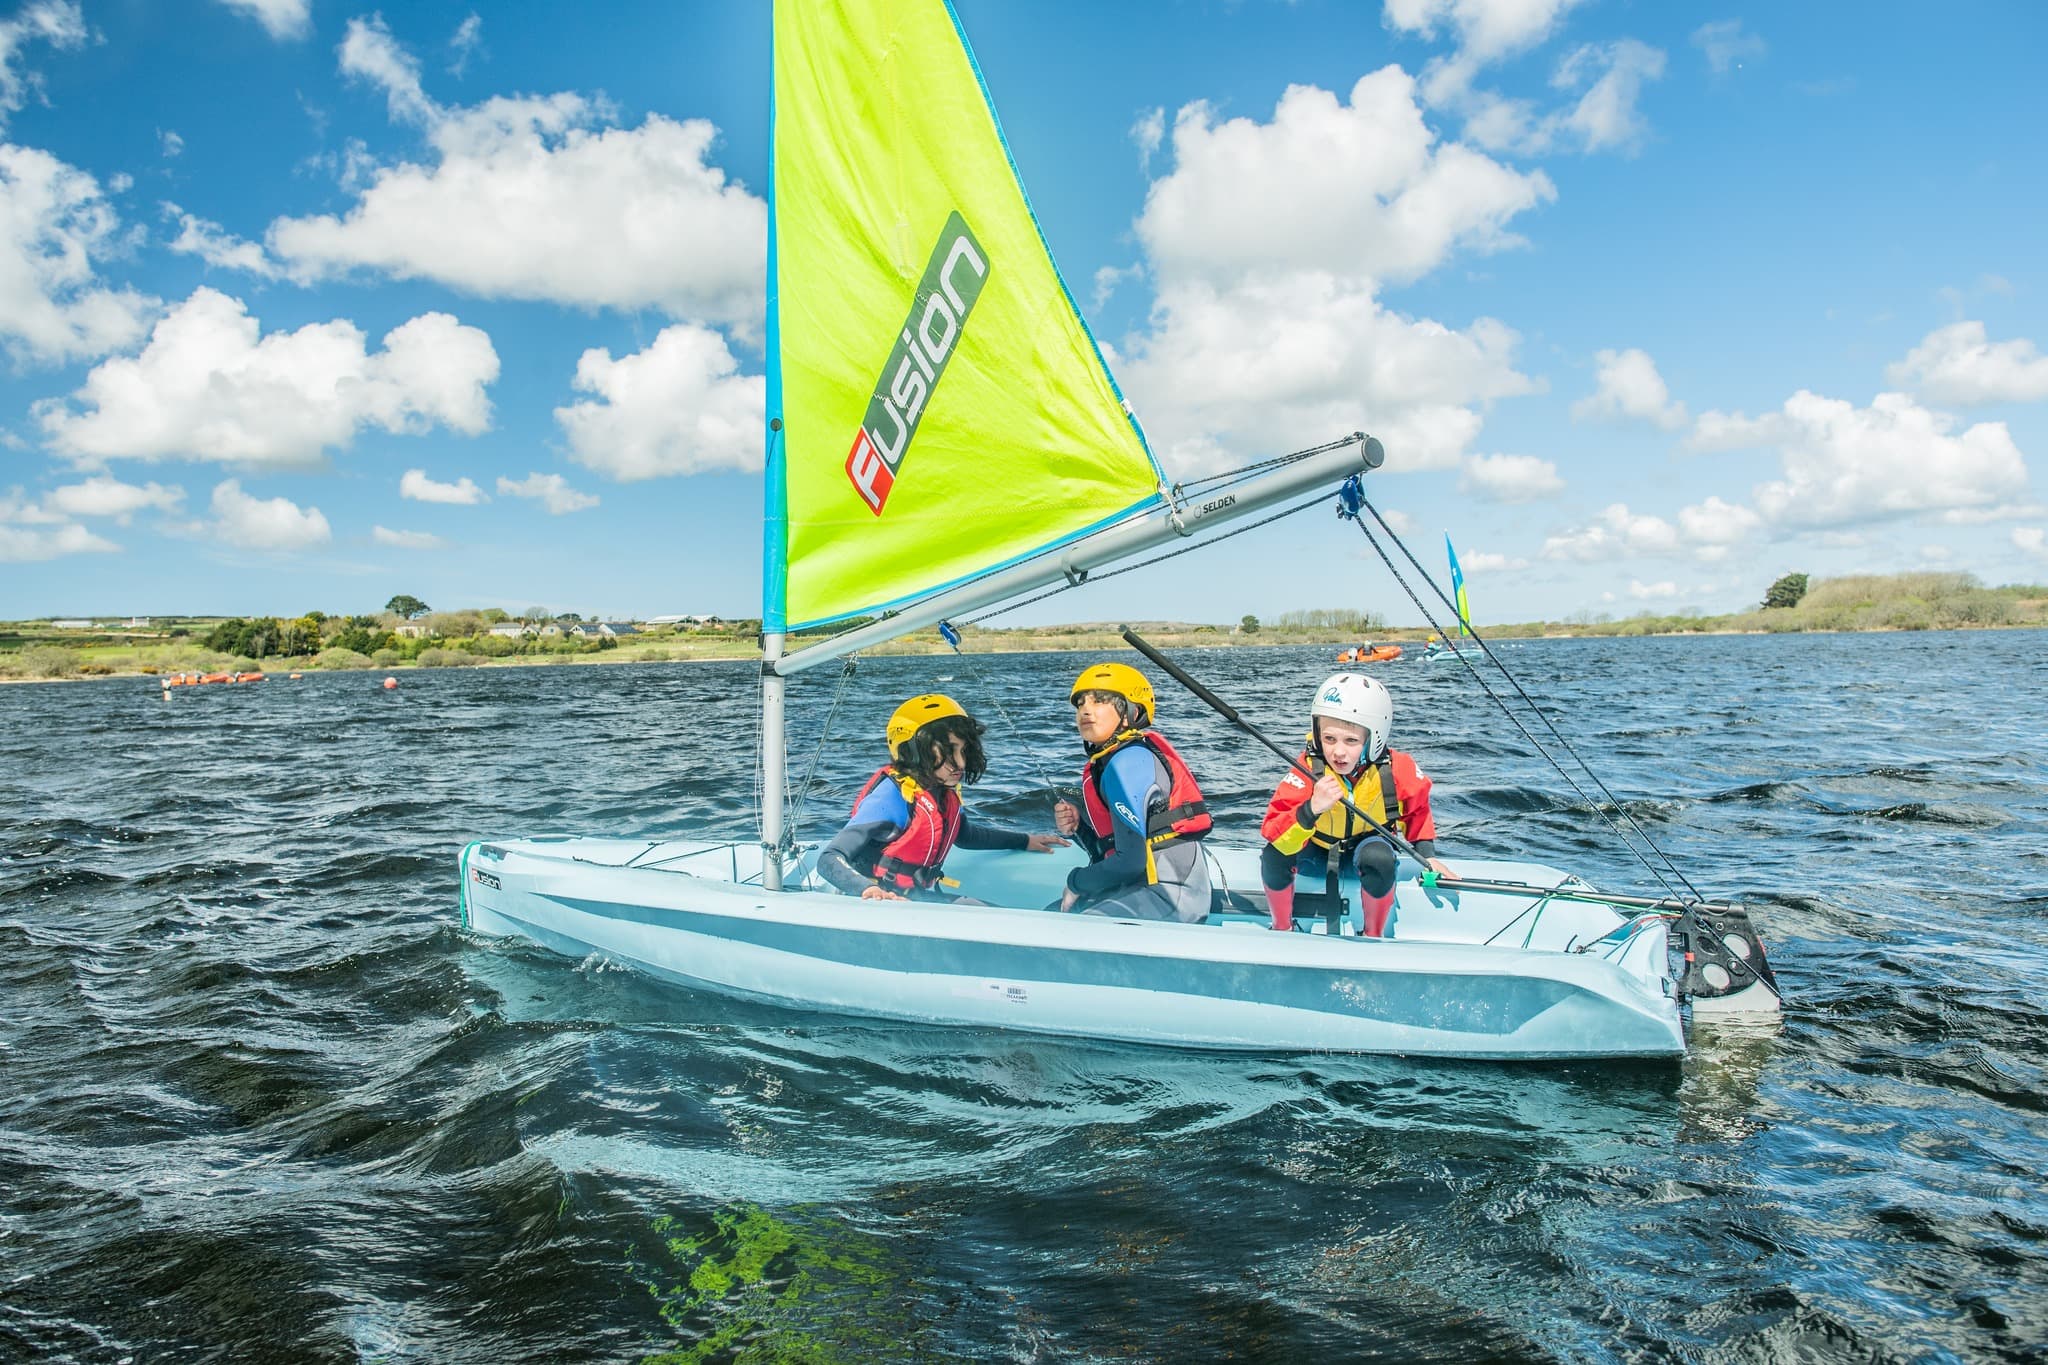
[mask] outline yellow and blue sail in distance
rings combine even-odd
[[[767,499],[764,554],[764,631],[789,630],[897,606],[1047,549],[1158,502],[1161,473],[1050,257],[957,19],[943,0],[775,0],[769,264]]]
[[[1470,611],[1462,571],[1447,531],[1445,541],[1455,605],[1460,624],[1459,631],[1461,636],[1470,635]]]

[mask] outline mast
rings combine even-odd
[[[783,890],[782,850],[784,838],[784,798],[786,786],[786,747],[785,678],[775,669],[782,656],[784,637],[780,631],[763,633],[762,703],[763,707],[762,802],[763,887],[771,891]]]

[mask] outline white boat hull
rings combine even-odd
[[[521,937],[578,959],[593,953],[675,982],[822,1011],[1183,1047],[1510,1059],[1680,1056],[1686,1044],[1662,919],[1627,920],[1603,906],[1551,901],[1533,914],[1529,898],[1434,891],[1403,881],[1391,938],[1278,932],[1249,917],[1189,925],[1058,914],[1036,909],[864,901],[821,889],[763,890],[757,846],[530,838],[472,843],[461,854],[463,921],[476,934]],[[978,896],[1035,907],[1057,896],[1067,859],[1020,853],[954,853],[948,867]],[[1460,862],[1469,875],[1556,885],[1566,875],[1534,864]],[[1215,849],[1212,859],[1220,884],[1256,887],[1256,850]]]

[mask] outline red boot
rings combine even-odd
[[[1363,893],[1361,888],[1360,897],[1364,936],[1377,938],[1383,937],[1392,912],[1394,897],[1392,892],[1376,897]]]
[[[1266,895],[1272,919],[1271,928],[1277,931],[1288,931],[1292,929],[1295,888],[1291,883],[1283,888],[1266,888]]]

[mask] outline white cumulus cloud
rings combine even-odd
[[[1692,32],[1690,42],[1702,52],[1714,74],[1723,75],[1746,60],[1759,58],[1768,50],[1762,38],[1746,31],[1740,19],[1707,22]]]
[[[1536,391],[1538,385],[1513,367],[1518,333],[1493,319],[1481,319],[1461,333],[1431,321],[1406,318],[1381,307],[1368,284],[1312,272],[1302,272],[1222,291],[1201,282],[1160,289],[1150,336],[1136,338],[1118,371],[1161,461],[1177,476],[1214,471],[1249,453],[1298,448],[1362,429],[1382,439],[1392,468],[1411,470],[1450,467],[1477,435],[1483,420],[1476,408],[1499,398]]]
[[[1506,226],[1514,216],[1556,197],[1554,185],[1542,172],[1522,173],[1460,143],[1439,144],[1424,120],[1410,77],[1394,66],[1361,77],[1345,100],[1316,86],[1290,86],[1266,123],[1240,117],[1219,122],[1206,102],[1180,109],[1171,130],[1175,170],[1153,183],[1135,229],[1161,279],[1173,283],[1204,281],[1223,287],[1285,271],[1313,270],[1378,282],[1411,281],[1442,263],[1455,248],[1491,252],[1522,243]]]
[[[1668,521],[1652,515],[1632,513],[1624,503],[1610,504],[1592,523],[1547,538],[1540,553],[1544,559],[1590,562],[1637,554],[1671,554],[1680,548],[1679,533]]]
[[[2023,337],[1992,344],[1981,321],[1963,321],[1931,331],[1903,360],[1886,367],[1886,383],[1913,391],[1927,401],[1965,406],[2004,402],[2038,401],[2048,397],[2048,356],[2042,356],[2032,341]]]
[[[1117,371],[1164,465],[1177,476],[1209,472],[1252,456],[1317,443],[1361,428],[1383,439],[1393,468],[1408,470],[1451,466],[1476,436],[1491,401],[1541,388],[1515,367],[1516,332],[1486,317],[1461,330],[1386,310],[1377,296],[1384,283],[1414,279],[1461,251],[1492,252],[1519,242],[1506,228],[1513,216],[1555,196],[1546,176],[1520,173],[1461,144],[1440,145],[1425,122],[1408,75],[1390,66],[1359,79],[1346,100],[1313,86],[1287,89],[1268,121],[1217,118],[1205,102],[1183,106],[1172,122],[1173,170],[1153,183],[1135,227],[1156,298],[1145,327],[1121,345]]]
[[[1678,594],[1679,588],[1675,582],[1667,580],[1648,584],[1632,579],[1628,586],[1628,595],[1635,600],[1651,600],[1672,598]]]
[[[264,500],[244,492],[238,480],[229,479],[216,486],[211,497],[213,520],[204,527],[206,533],[226,543],[249,549],[284,553],[301,550],[330,541],[330,525],[318,508],[302,508],[283,496]]]
[[[721,468],[750,471],[761,469],[766,380],[737,373],[738,364],[721,335],[704,327],[678,324],[664,329],[644,351],[616,359],[605,349],[587,349],[579,360],[573,386],[598,398],[555,409],[575,460],[621,482]]]
[[[107,360],[93,370],[71,400],[46,400],[35,407],[52,448],[84,464],[117,458],[206,460],[255,466],[304,466],[317,463],[327,449],[347,446],[358,429],[369,425],[395,433],[420,433],[438,424],[472,436],[487,429],[492,411],[484,388],[498,376],[499,360],[486,334],[442,313],[422,314],[385,334],[382,351],[371,352],[360,329],[341,319],[265,336],[240,301],[203,287],[158,323],[140,355]]]
[[[1524,558],[1495,552],[1479,552],[1460,556],[1460,568],[1469,577],[1482,577],[1492,573],[1521,570],[1528,567],[1529,561]]]
[[[1163,141],[1165,129],[1163,108],[1156,107],[1142,112],[1129,131],[1129,135],[1140,152],[1140,170],[1146,170]]]
[[[492,99],[467,110],[440,107],[421,88],[418,65],[375,20],[352,20],[343,49],[343,70],[382,87],[394,118],[422,125],[432,154],[426,162],[372,165],[354,205],[343,214],[279,219],[268,229],[267,244],[296,279],[311,282],[362,269],[401,279],[425,278],[482,297],[546,300],[584,307],[657,308],[675,316],[728,325],[751,335],[763,312],[766,204],[709,161],[718,131],[706,120],[677,121],[652,113],[635,129],[609,126],[603,106],[574,94]]]
[[[1572,404],[1571,415],[1576,421],[1609,421],[1631,419],[1647,421],[1670,431],[1684,425],[1688,419],[1684,403],[1673,401],[1652,357],[1642,350],[1633,348],[1625,350],[1604,349],[1596,353],[1597,392]]]
[[[225,7],[245,14],[257,20],[272,38],[282,40],[305,37],[311,30],[311,0],[217,0]]]
[[[396,548],[415,550],[441,549],[446,544],[441,538],[431,533],[416,531],[396,530],[375,524],[372,529],[372,538],[375,543]]]
[[[1644,84],[1662,77],[1666,62],[1665,53],[1631,38],[1611,43],[1585,45],[1575,50],[1560,64],[1551,84],[1562,91],[1585,90],[1574,106],[1558,118],[1557,127],[1588,152],[1608,150],[1632,150],[1640,146],[1648,134],[1648,125],[1637,106]]]
[[[164,216],[179,223],[179,235],[167,244],[173,253],[196,255],[209,266],[243,271],[267,280],[279,279],[283,272],[268,256],[260,244],[235,237],[218,224],[183,211],[176,203],[165,202],[162,206]]]
[[[1452,34],[1460,51],[1483,63],[1497,61],[1536,45],[1549,36],[1563,15],[1583,0],[1384,0],[1383,21],[1390,28],[1414,33],[1427,39],[1447,30]]]
[[[1502,454],[1482,457],[1467,457],[1463,462],[1458,488],[1487,500],[1509,504],[1533,501],[1560,493],[1565,486],[1553,462],[1530,456]]]
[[[120,546],[75,523],[65,524],[50,528],[21,526],[0,521],[0,562],[37,562],[77,553],[102,553],[119,551]]]
[[[31,96],[39,97],[41,88],[38,75],[19,69],[19,58],[31,42],[43,42],[58,50],[81,47],[89,37],[81,9],[73,0],[34,0],[9,19],[0,20],[0,128],[4,128],[8,115],[22,107]]]
[[[1542,112],[1532,100],[1506,97],[1490,91],[1466,91],[1451,103],[1466,117],[1464,136],[1487,150],[1538,157],[1562,150],[1635,152],[1648,137],[1649,127],[1638,106],[1644,84],[1662,77],[1666,62],[1664,52],[1629,38],[1612,43],[1583,45],[1561,60],[1551,79],[1552,88],[1577,98],[1569,105]]]
[[[1992,508],[2024,492],[2028,479],[2025,461],[2004,423],[1980,423],[1959,431],[1956,417],[1922,407],[1906,394],[1881,392],[1866,409],[1802,389],[1786,401],[1781,411],[1756,418],[1713,412],[1702,415],[1688,444],[1707,450],[1776,445],[1781,460],[1781,476],[1752,489],[1753,507],[1768,524],[1804,528],[1839,528],[1928,512]]]
[[[600,500],[597,496],[582,493],[570,487],[562,475],[531,472],[525,480],[516,481],[501,476],[497,481],[497,491],[502,495],[538,501],[553,515],[567,514],[599,505]]]
[[[1451,99],[1465,90],[1479,69],[1521,53],[1549,39],[1564,15],[1583,0],[1384,0],[1383,21],[1387,27],[1431,39],[1448,31],[1456,46],[1453,55],[1433,61],[1425,74],[1433,103]]]
[[[429,477],[423,469],[408,469],[400,480],[400,493],[403,498],[430,503],[461,505],[473,505],[489,501],[488,495],[472,480],[465,476],[454,483],[438,482]]]
[[[112,289],[100,283],[94,263],[127,251],[129,238],[96,178],[36,149],[0,143],[0,344],[18,363],[59,364],[96,357],[130,345],[142,335],[159,301],[128,288]]]
[[[176,512],[186,496],[182,488],[150,482],[144,485],[128,484],[108,476],[96,475],[76,484],[61,486],[50,491],[44,498],[44,506],[67,517],[109,517],[126,526],[136,512],[151,508],[167,513]]]
[[[482,45],[482,20],[479,14],[471,12],[461,23],[447,44],[455,56],[448,68],[449,72],[459,78],[463,75],[470,58]]]
[[[1710,561],[1723,559],[1734,548],[1756,535],[1763,526],[1763,518],[1750,507],[1731,503],[1715,495],[1681,510],[1678,519],[1679,532],[1698,558]]]

